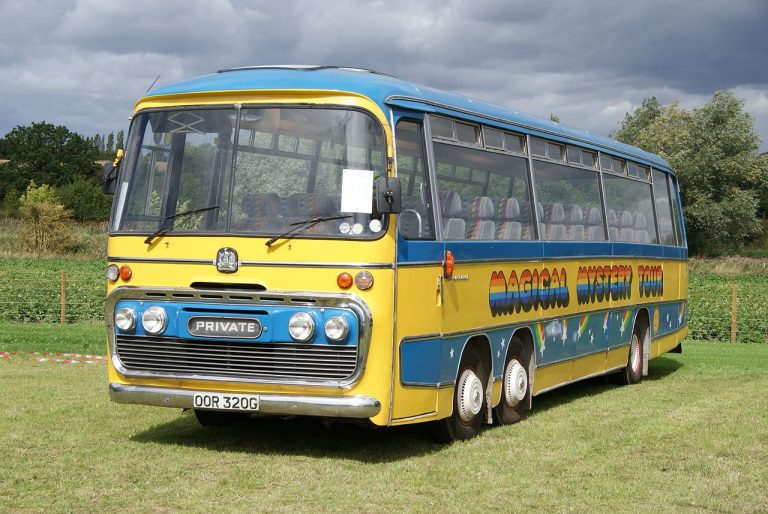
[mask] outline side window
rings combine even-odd
[[[652,204],[651,185],[647,183],[629,179],[624,177],[606,174],[603,175],[609,230],[609,238],[613,241],[639,243],[658,243]]]
[[[681,225],[682,215],[679,199],[678,189],[676,180],[671,175],[667,177],[670,191],[671,193],[671,199],[673,207],[673,218],[676,231],[678,238],[678,246],[686,246],[686,242],[684,240],[683,230]]]
[[[660,243],[664,245],[675,245],[676,241],[672,205],[669,198],[671,198],[666,174],[657,170],[653,170],[653,183],[656,213],[658,221],[659,235]]]
[[[444,239],[451,240],[465,239],[478,240],[528,240],[533,238],[532,212],[530,208],[527,166],[527,158],[444,143],[435,142],[434,147],[440,212],[442,216],[442,234]]]
[[[397,173],[401,180],[402,194],[402,211],[399,216],[398,226],[401,235],[406,239],[434,239],[433,222],[431,204],[431,196],[427,176],[424,153],[424,142],[420,123],[405,120],[398,123],[396,129]]]
[[[534,172],[540,228],[540,238],[546,240],[602,241],[606,239],[601,205],[598,172],[557,164],[553,162],[534,160]]]

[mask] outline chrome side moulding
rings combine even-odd
[[[158,378],[236,383],[254,383],[343,388],[351,388],[360,378],[365,368],[372,334],[372,314],[365,302],[355,295],[312,292],[260,291],[256,292],[233,290],[200,290],[189,288],[146,288],[118,287],[107,298],[105,306],[105,315],[111,363],[120,375],[131,378]],[[220,303],[230,305],[304,306],[310,308],[337,307],[351,310],[359,320],[358,357],[356,370],[350,377],[340,380],[279,379],[199,375],[173,372],[157,372],[130,370],[125,367],[119,357],[116,344],[114,321],[115,307],[119,301],[126,299],[148,301]]]
[[[376,416],[381,410],[381,402],[374,398],[362,396],[339,396],[329,397],[294,395],[259,394],[259,414],[318,416],[341,418],[351,418],[362,419]],[[109,396],[112,401],[125,404],[136,404],[187,409],[193,409],[193,395],[201,391],[117,384],[109,383]]]

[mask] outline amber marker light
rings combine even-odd
[[[453,255],[450,250],[446,250],[445,254],[444,265],[444,276],[447,278],[452,276],[454,272],[455,266],[455,260]]]
[[[337,284],[340,288],[344,289],[348,289],[353,285],[353,279],[350,273],[345,272],[341,272],[337,277]]]
[[[119,270],[119,274],[120,278],[124,281],[129,281],[132,277],[132,271],[129,265],[122,265]]]

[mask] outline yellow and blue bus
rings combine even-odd
[[[609,374],[631,385],[647,374],[649,360],[669,351],[679,351],[687,329],[687,248],[677,180],[667,161],[637,148],[502,107],[421,86],[369,70],[326,66],[259,66],[226,70],[153,90],[135,104],[124,156],[104,176],[104,190],[115,195],[109,228],[107,316],[110,396],[113,401],[193,410],[201,425],[218,425],[246,419],[252,414],[316,416],[390,426],[428,422],[439,440],[467,439],[484,424],[517,422],[530,409],[534,396],[583,379]]]

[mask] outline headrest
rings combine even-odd
[[[591,225],[598,225],[602,223],[602,217],[600,209],[596,207],[587,208],[585,216],[585,223]]]
[[[565,222],[572,224],[580,224],[583,220],[583,214],[582,210],[580,206],[575,204],[570,204],[564,208]]]
[[[645,216],[643,213],[639,212],[635,214],[634,227],[636,229],[645,229],[647,225],[647,221]]]
[[[442,209],[441,210],[443,216],[448,217],[460,215],[462,210],[462,203],[460,195],[453,191],[448,191],[444,192],[440,192],[440,197]]]
[[[520,207],[519,203],[516,198],[505,198],[500,201],[499,206],[499,217],[505,219],[517,219],[520,215]]]
[[[615,211],[612,209],[608,209],[607,212],[607,219],[608,225],[612,227],[616,227],[618,224],[618,218]]]
[[[619,219],[619,226],[622,228],[628,228],[632,227],[633,223],[633,219],[632,214],[628,211],[621,211]]]
[[[565,220],[565,215],[564,210],[562,204],[558,203],[551,203],[546,208],[546,217],[547,223],[561,223]]]
[[[470,216],[476,218],[490,218],[494,216],[494,208],[492,200],[489,197],[481,196],[472,198],[469,211]]]
[[[241,202],[243,212],[251,216],[258,215],[264,216],[275,215],[279,215],[282,210],[282,203],[278,193],[249,193],[244,196]]]

